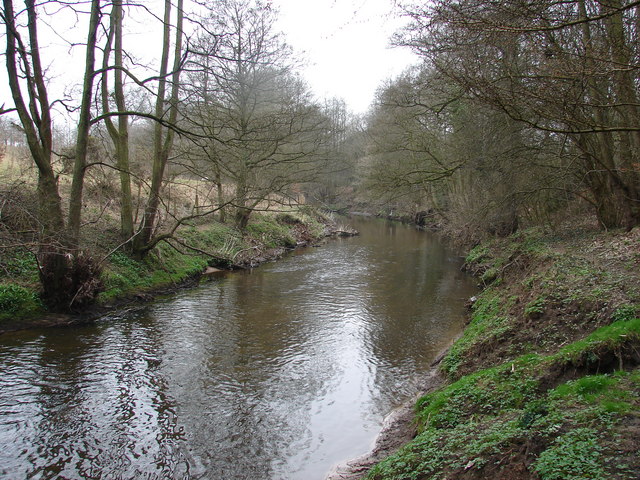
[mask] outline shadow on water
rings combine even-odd
[[[434,358],[463,328],[463,301],[474,293],[472,282],[459,271],[460,260],[434,236],[394,222],[354,219],[361,236],[331,241],[326,246],[298,251],[282,261],[235,274],[151,304],[137,313],[110,317],[90,326],[14,333],[0,337],[0,461],[1,478],[151,478],[284,479],[297,480],[322,479],[333,464],[367,451],[386,413],[416,392],[419,380]]]

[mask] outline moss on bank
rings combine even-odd
[[[146,298],[149,293],[174,288],[184,283],[197,281],[208,266],[213,266],[223,269],[241,268],[255,266],[262,262],[277,258],[292,248],[317,241],[326,235],[329,220],[310,208],[303,207],[296,211],[255,213],[245,232],[240,232],[230,225],[215,222],[187,225],[180,229],[174,238],[162,243],[142,260],[134,259],[121,250],[111,251],[116,245],[105,244],[91,252],[95,258],[103,258],[101,278],[104,288],[98,299],[98,305],[108,305],[130,298]],[[4,252],[0,264],[0,331],[29,325],[28,320],[47,313],[39,298],[38,269],[35,256],[24,248]]]
[[[640,229],[625,233],[574,232],[561,237],[546,235],[536,228],[505,239],[491,241],[474,248],[467,258],[467,267],[486,286],[471,307],[471,320],[464,333],[444,358],[439,368],[449,380],[447,385],[419,399],[415,409],[420,432],[412,442],[372,469],[367,478],[377,480],[426,479],[599,479],[640,479],[640,460],[636,452],[640,439],[640,342]]]
[[[184,281],[198,276],[209,266],[227,269],[249,267],[280,256],[287,250],[300,245],[316,241],[325,236],[326,220],[308,209],[295,212],[254,214],[244,233],[226,224],[212,222],[196,226],[188,226],[180,231],[176,238],[161,244],[142,261],[137,261],[122,252],[116,252],[110,255],[103,274],[105,290],[98,298],[102,303],[122,296],[179,284]]]

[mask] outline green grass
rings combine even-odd
[[[453,427],[475,415],[497,414],[504,411],[521,408],[529,401],[533,399],[537,383],[535,379],[530,373],[539,362],[539,357],[535,355],[526,355],[506,364],[467,375],[445,388],[421,398],[416,406],[419,425],[423,428],[431,427],[446,428]]]
[[[37,294],[34,290],[23,287],[19,285],[2,283],[0,286],[0,322],[4,322],[26,317],[43,312],[43,306],[39,299]]]
[[[626,372],[617,372],[613,374],[602,374],[585,376],[562,384],[549,393],[549,397],[553,399],[567,399],[572,398],[577,402],[593,405],[599,405],[605,413],[615,413],[623,415],[632,410],[632,395],[627,391],[620,388],[621,378],[628,377],[632,381],[637,379],[638,373],[630,374]]]
[[[176,284],[203,271],[213,261],[213,257],[195,251],[176,243],[162,243],[141,261],[136,260],[121,252],[116,252],[111,255],[102,276],[105,287],[105,291],[100,294],[99,301],[104,302],[135,292],[142,292],[152,289]],[[206,228],[186,227],[178,233],[181,242],[213,255],[218,255],[222,258],[227,255],[231,255],[241,248],[242,244],[234,230],[228,226],[215,223]]]
[[[178,241],[171,241],[159,244],[143,261],[138,261],[121,252],[117,252],[111,255],[103,273],[103,281],[106,288],[98,299],[104,303],[124,295],[176,284],[203,271],[209,265],[225,268],[232,265],[238,253],[256,245],[264,248],[293,247],[297,244],[291,230],[301,221],[319,237],[325,227],[308,211],[275,214],[254,214],[244,234],[229,225],[216,222],[198,226],[186,226],[178,231]]]
[[[253,219],[246,228],[246,232],[252,237],[258,240],[270,248],[284,247],[288,248],[292,248],[296,246],[296,241],[291,232],[290,226],[284,223],[278,222],[277,216],[271,215],[254,215]]]
[[[486,341],[490,339],[497,340],[510,329],[510,325],[507,313],[513,299],[505,300],[499,296],[496,290],[489,288],[481,293],[474,304],[471,322],[465,330],[462,336],[451,348],[443,360],[441,369],[451,376],[455,376],[464,356],[473,346],[481,341]]]
[[[590,353],[614,350],[629,339],[637,339],[640,346],[640,318],[628,320],[620,320],[597,330],[583,340],[568,345],[555,354],[545,356],[528,354],[499,366],[472,373],[420,399],[415,406],[420,434],[397,453],[373,468],[368,477],[373,480],[436,479],[446,478],[448,473],[468,469],[496,468],[496,462],[521,446],[533,442],[541,447],[539,455],[530,458],[532,468],[543,480],[578,479],[635,478],[634,473],[616,461],[616,429],[630,413],[640,416],[640,370],[580,376],[546,391],[541,388],[545,377],[559,368],[572,369],[565,361],[582,358]]]
[[[375,466],[366,478],[378,480],[435,479],[445,478],[442,472],[472,468],[481,468],[486,465],[488,458],[499,452],[507,445],[522,437],[522,429],[518,426],[517,419],[509,416],[493,419],[480,434],[480,423],[467,422],[445,431],[434,428],[430,428],[418,435],[414,441],[404,447],[395,455]]]

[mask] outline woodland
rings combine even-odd
[[[639,2],[607,1],[470,1],[403,4],[401,9],[411,22],[392,39],[395,45],[413,49],[422,61],[381,86],[367,116],[353,116],[340,99],[317,100],[298,74],[296,56],[275,27],[277,12],[268,2],[229,0],[212,4],[167,0],[156,5],[125,1],[42,2],[4,0],[2,10],[6,75],[12,98],[2,105],[3,171],[2,249],[26,248],[36,256],[43,302],[55,311],[92,301],[99,288],[99,267],[85,238],[85,227],[108,209],[119,216],[117,249],[141,260],[160,243],[171,241],[182,227],[211,217],[244,231],[254,211],[308,203],[336,209],[341,207],[409,217],[441,227],[463,244],[473,244],[487,235],[508,235],[524,225],[550,225],[567,215],[591,216],[601,229],[632,228],[640,221],[640,136],[638,86]],[[83,73],[65,93],[53,92],[46,49],[40,37],[54,33],[81,55]],[[133,32],[138,18],[147,16],[162,47],[158,61],[145,63],[136,53]],[[72,30],[56,32],[56,20],[74,19]],[[73,121],[74,128],[59,120],[62,112]],[[89,192],[101,188],[110,194],[96,196]],[[190,203],[190,208],[176,208],[176,203]],[[180,193],[191,200],[175,202]],[[98,213],[87,215],[89,203]]]
[[[381,464],[356,465],[350,478],[395,479],[638,479],[640,324],[640,0],[445,0],[396,2],[408,23],[390,39],[394,46],[415,51],[418,61],[402,74],[381,84],[367,114],[354,116],[343,99],[317,99],[300,74],[300,59],[276,28],[277,10],[268,0],[61,1],[3,0],[0,12],[7,96],[0,107],[0,322],[10,322],[22,315],[77,312],[97,303],[152,286],[153,278],[170,283],[208,268],[250,266],[274,249],[311,243],[326,234],[327,212],[358,212],[406,220],[434,230],[467,253],[465,268],[478,279],[482,292],[469,301],[469,323],[461,338],[436,363],[438,383],[417,402],[412,442]],[[64,44],[78,74],[61,87],[52,67],[68,58],[47,48],[52,37]],[[148,42],[158,46],[156,60],[141,53]]]

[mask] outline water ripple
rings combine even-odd
[[[356,225],[362,237],[339,240],[249,272],[239,273],[125,314],[114,314],[92,326],[11,334],[0,337],[0,441],[5,447],[0,453],[0,478],[186,478],[309,480],[321,479],[332,464],[366,451],[385,414],[402,400],[412,395],[420,372],[427,370],[433,357],[462,327],[462,301],[474,288],[462,277],[451,257],[433,237],[400,225],[371,222]]]

